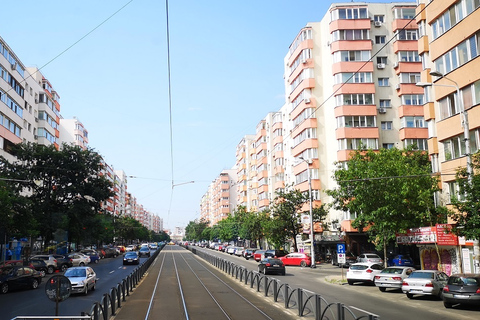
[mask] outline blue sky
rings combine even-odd
[[[320,0],[263,0],[259,1],[207,0],[172,0],[168,1],[169,13],[172,114],[169,113],[165,0],[90,0],[76,1],[54,0],[23,0],[20,9],[3,11],[0,20],[0,34],[26,66],[43,67],[41,71],[61,97],[61,113],[64,118],[77,117],[89,132],[89,146],[99,153],[117,170],[124,170],[127,175],[138,177],[128,179],[128,189],[148,210],[164,219],[164,227],[186,226],[189,221],[199,218],[199,203],[208,186],[222,171],[235,165],[235,148],[245,134],[254,134],[256,125],[269,112],[278,110],[284,103],[283,60],[294,37],[307,23],[321,20],[332,2]],[[170,115],[173,124],[170,136]],[[172,184],[181,184],[172,189]]]

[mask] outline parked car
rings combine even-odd
[[[361,262],[359,263],[355,263],[350,266],[347,272],[346,276],[348,284],[352,285],[357,282],[368,283],[373,283],[375,276],[381,272],[385,268],[381,264],[370,262]]]
[[[355,255],[351,252],[346,252],[345,255],[345,263],[341,265],[338,262],[338,254],[336,254],[332,255],[332,259],[331,261],[332,265],[336,265],[344,267],[348,267],[352,264],[357,262],[357,256]]]
[[[32,259],[40,259],[45,261],[47,265],[47,273],[50,274],[54,273],[57,268],[57,262],[56,258],[52,255],[35,255],[29,258]]]
[[[57,269],[62,272],[63,272],[68,268],[73,266],[73,260],[67,255],[53,254],[53,255],[57,261]]]
[[[364,254],[360,254],[357,259],[357,263],[358,262],[372,263],[383,264],[383,259],[379,256],[376,254],[370,253],[366,253]]]
[[[270,250],[266,250],[264,256],[265,254],[265,257],[279,258],[287,255],[288,253],[288,252],[284,250],[272,249]]]
[[[129,245],[127,246],[126,247],[126,252],[135,251],[136,251],[136,247],[133,245]]]
[[[140,257],[145,256],[150,257],[150,250],[147,245],[147,247],[141,247],[139,251],[139,253],[138,251]]]
[[[234,246],[227,246],[225,250],[225,252],[231,255],[233,255],[235,253],[236,247]]]
[[[461,274],[454,274],[449,277],[447,284],[443,289],[443,301],[445,308],[451,308],[453,305],[458,304],[480,305],[480,274],[463,273]]]
[[[129,251],[131,252],[126,252],[124,256],[123,257],[123,265],[132,264],[139,264],[139,256],[138,252],[134,251]]]
[[[253,257],[254,254],[257,249],[252,248],[248,248],[243,251],[243,255],[246,260],[248,260]]]
[[[238,248],[236,249],[234,254],[237,256],[243,256],[244,248],[240,247],[236,247]]]
[[[3,261],[0,265],[0,267],[9,266],[27,266],[33,269],[34,269],[33,263],[32,265],[28,260],[27,262],[23,260],[6,260],[8,261]]]
[[[296,252],[292,252],[294,253],[290,253],[285,256],[279,258],[284,264],[286,266],[297,266],[306,267],[311,265],[311,258],[309,254],[302,253]]]
[[[40,273],[43,278],[47,273],[48,271],[48,269],[47,265],[45,261],[40,259],[31,259],[29,262],[31,267]]]
[[[41,274],[37,271],[29,267],[25,266],[20,266],[6,265],[0,269],[0,292],[4,294],[12,290],[22,288],[30,288],[34,289],[38,288],[42,278]]]
[[[280,259],[274,258],[266,258],[262,260],[261,260],[258,266],[258,272],[266,275],[269,274],[274,273],[278,274],[285,275],[286,271],[285,265],[284,264]]]
[[[257,250],[255,251],[253,256],[256,261],[260,261],[265,257],[264,255],[266,250]]]
[[[409,299],[413,298],[414,295],[432,295],[441,298],[443,287],[447,284],[448,276],[443,272],[436,270],[416,270],[403,280],[402,287],[402,292],[406,294]]]
[[[90,263],[98,263],[98,262],[101,258],[99,254],[95,251],[89,251],[84,253],[82,253],[90,258]]]
[[[387,264],[389,266],[403,266],[414,267],[414,263],[412,258],[409,255],[405,254],[399,254],[394,256],[390,259],[388,259]]]
[[[95,290],[97,278],[96,280],[96,274],[92,268],[87,266],[88,267],[74,267],[70,268],[65,271],[64,276],[70,280],[72,289],[71,293],[83,293],[87,295],[89,290]]]
[[[397,290],[401,290],[402,284],[404,279],[410,275],[415,269],[411,267],[393,266],[395,267],[388,267],[384,269],[378,274],[376,275],[374,280],[375,284],[381,292],[385,292],[387,288],[391,288]]]
[[[90,258],[87,256],[81,253],[73,253],[68,255],[68,257],[72,259],[73,265],[74,267],[79,266],[85,266],[90,262]]]

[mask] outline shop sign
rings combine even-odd
[[[399,244],[420,244],[435,243],[436,239],[436,227],[421,227],[419,228],[414,228],[407,230],[407,233],[401,234],[396,233],[396,242]]]
[[[448,224],[437,224],[436,227],[437,244],[440,245],[450,245],[454,246],[458,245],[458,238],[455,234],[451,233],[452,225]]]

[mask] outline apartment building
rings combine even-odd
[[[428,125],[428,151],[430,155],[434,172],[440,174],[442,191],[437,200],[441,206],[450,205],[451,195],[458,194],[458,186],[455,181],[456,168],[465,168],[471,155],[479,150],[480,140],[480,74],[475,71],[480,69],[480,23],[480,0],[456,0],[432,1],[420,0],[416,11],[419,30],[418,50],[422,61],[421,81],[420,85],[424,88],[425,100],[423,105],[425,120]],[[458,244],[462,250],[461,256],[456,246],[443,247],[442,250],[450,252],[456,264],[452,267],[459,271],[462,264],[465,272],[479,272],[480,266],[474,267],[472,255],[480,255],[478,240],[459,239]]]
[[[60,124],[59,128],[60,134],[60,139],[59,144],[61,145],[65,143],[82,148],[84,150],[86,150],[88,146],[88,132],[81,121],[75,117],[71,119],[60,119]]]

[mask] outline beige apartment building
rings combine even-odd
[[[204,221],[208,221],[210,226],[217,224],[220,221],[228,217],[229,214],[234,212],[234,211],[237,206],[237,169],[227,169],[222,171],[218,177],[209,185],[208,189],[202,198],[200,205],[200,219]]]

